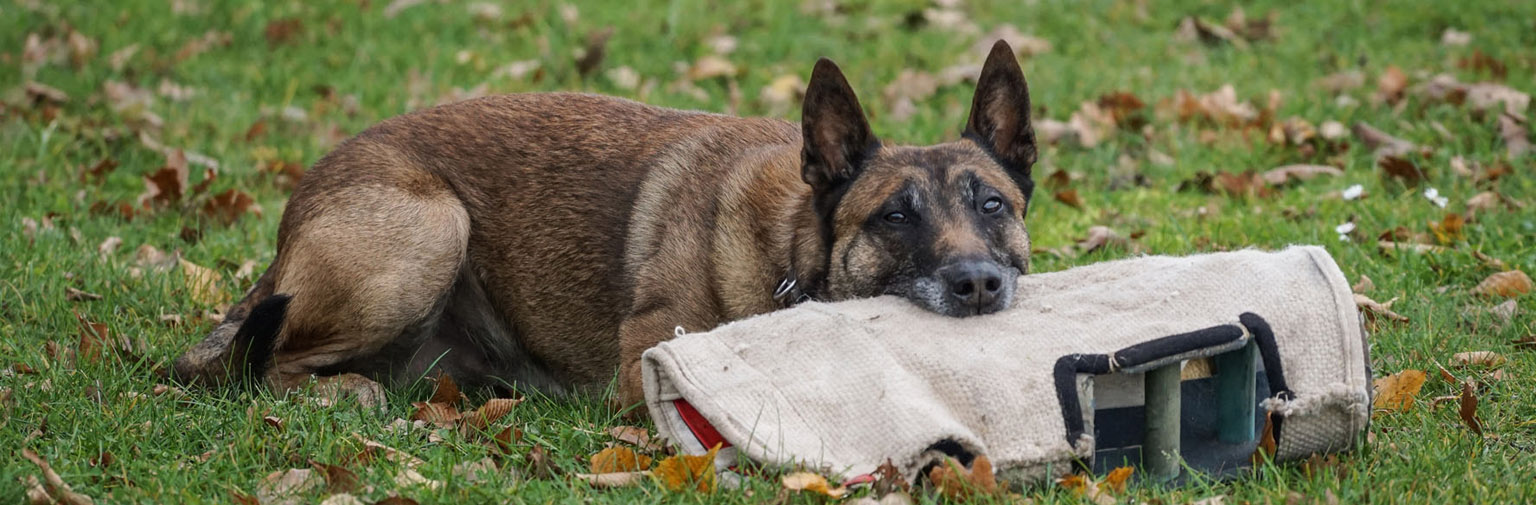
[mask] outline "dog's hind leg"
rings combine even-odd
[[[347,172],[309,187],[312,191],[295,195],[280,238],[274,293],[292,296],[283,326],[274,344],[266,379],[275,389],[286,390],[302,385],[315,375],[335,375],[321,383],[372,395],[379,387],[346,374],[356,371],[379,377],[407,363],[411,356],[392,353],[429,336],[464,261],[471,227],[467,211],[447,183],[383,147],[355,146],[346,156]],[[368,184],[339,178],[367,173]]]

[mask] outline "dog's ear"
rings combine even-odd
[[[878,148],[879,144],[870,127],[855,94],[837,65],[827,58],[821,58],[815,65],[804,97],[802,114],[803,144],[802,179],[818,192],[829,190],[852,179],[868,154]]]
[[[1030,169],[1037,157],[1036,141],[1030,119],[1030,101],[1026,80],[1011,48],[1006,42],[1000,40],[994,44],[979,77],[971,111],[963,135],[972,139],[988,150],[1011,169],[1028,178]]]

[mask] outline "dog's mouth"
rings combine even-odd
[[[902,294],[912,302],[929,311],[949,317],[965,317],[995,313],[1011,307],[1017,286],[1017,279],[1023,272],[1018,267],[987,264],[982,274],[956,275],[942,268],[932,274],[915,279],[908,290]]]

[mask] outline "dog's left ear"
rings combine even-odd
[[[1005,41],[1000,40],[993,45],[979,78],[971,112],[963,135],[972,139],[988,150],[1018,176],[1028,180],[1031,167],[1037,158],[1037,147],[1030,119],[1030,100],[1026,81],[1012,49]]]

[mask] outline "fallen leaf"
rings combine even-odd
[[[456,428],[462,415],[456,408],[448,404],[428,402],[414,402],[410,404],[417,409],[410,418],[413,421],[423,421],[434,425],[440,428]]]
[[[443,482],[427,478],[413,468],[406,467],[400,470],[396,475],[393,482],[400,487],[422,487],[434,490],[442,488]]]
[[[594,487],[603,488],[614,488],[635,486],[643,482],[647,478],[652,476],[652,472],[647,471],[641,472],[607,473],[601,474],[575,474],[573,477],[586,483]]]
[[[805,83],[798,74],[785,74],[774,78],[769,84],[763,87],[759,94],[759,98],[766,104],[773,115],[783,114],[799,103],[804,94],[806,87]]]
[[[1342,175],[1343,171],[1332,166],[1298,164],[1278,167],[1265,172],[1260,176],[1268,184],[1274,186],[1284,185],[1292,181],[1307,181],[1319,176],[1335,176]]]
[[[530,475],[535,478],[552,478],[558,473],[558,469],[550,459],[546,451],[542,446],[535,444],[530,451],[525,457],[525,460],[531,470]]]
[[[1474,384],[1470,381],[1465,381],[1462,385],[1459,414],[1464,423],[1476,434],[1481,437],[1483,434],[1481,424],[1476,414],[1478,404],[1478,400]]]
[[[1106,226],[1092,226],[1088,231],[1088,236],[1077,243],[1077,248],[1085,254],[1107,247],[1129,247],[1133,249],[1137,249],[1130,239],[1123,236]]]
[[[274,471],[270,473],[258,484],[257,499],[262,503],[278,503],[279,499],[299,496],[318,488],[324,484],[324,478],[308,468],[300,469],[296,468],[283,471]]]
[[[1394,104],[1402,99],[1409,83],[1407,75],[1399,68],[1395,66],[1389,66],[1378,79],[1377,98],[1390,104]]]
[[[1528,130],[1522,117],[1504,113],[1499,116],[1500,135],[1505,144],[1508,157],[1512,159],[1518,159],[1525,156],[1532,151]]]
[[[1055,192],[1054,197],[1059,202],[1080,210],[1083,209],[1083,203],[1076,190],[1074,188]]]
[[[21,452],[22,456],[37,466],[43,477],[40,485],[29,486],[28,496],[33,499],[37,498],[36,489],[40,488],[43,492],[41,496],[46,498],[50,503],[59,503],[67,505],[91,505],[95,501],[90,497],[73,491],[42,457],[29,448],[23,448]]]
[[[897,493],[905,493],[912,488],[903,475],[902,471],[894,465],[891,459],[888,459],[878,467],[873,474],[875,478],[873,488],[876,494],[888,496]]]
[[[1446,213],[1440,221],[1432,221],[1427,224],[1431,232],[1440,244],[1449,245],[1465,239],[1464,227],[1467,219],[1459,213]]]
[[[1381,168],[1385,176],[1401,180],[1405,184],[1411,186],[1417,185],[1427,178],[1426,171],[1422,169],[1413,161],[1397,156],[1387,155],[1377,158],[1377,166]]]
[[[609,26],[596,31],[588,35],[585,46],[576,61],[576,66],[580,76],[585,77],[589,75],[600,66],[605,56],[607,43],[615,31],[613,27]]]
[[[1508,70],[1507,66],[1502,62],[1486,54],[1480,49],[1474,49],[1471,55],[1460,58],[1456,64],[1458,68],[1487,73],[1496,80],[1503,80],[1507,76]]]
[[[223,303],[225,299],[225,295],[219,285],[220,281],[220,276],[217,272],[193,263],[187,260],[178,258],[178,262],[182,270],[185,284],[193,301],[206,306],[217,306]]]
[[[1472,35],[1466,32],[1460,31],[1454,28],[1447,28],[1442,34],[1441,41],[1442,45],[1451,46],[1464,46],[1470,43],[1472,39]]]
[[[1134,473],[1134,467],[1128,466],[1123,466],[1110,471],[1105,477],[1103,481],[1104,485],[1115,493],[1123,493],[1129,480]]]
[[[1377,302],[1364,295],[1356,293],[1354,294],[1355,302],[1358,308],[1365,312],[1368,319],[1374,322],[1376,318],[1381,317],[1391,321],[1407,323],[1410,319],[1391,310],[1391,307],[1398,298],[1394,298],[1384,303]]]
[[[477,461],[469,461],[458,463],[453,467],[452,474],[457,478],[469,483],[473,483],[488,479],[494,476],[498,471],[494,460],[489,457],[485,457]]]
[[[661,460],[652,471],[654,477],[665,489],[675,492],[690,490],[707,493],[713,492],[717,486],[717,478],[714,465],[715,457],[722,446],[718,444],[703,455],[694,456],[679,454]]]
[[[427,402],[454,406],[459,405],[465,398],[452,376],[448,374],[442,374],[436,379],[436,383],[433,394]]]
[[[1364,122],[1357,122],[1353,128],[1355,134],[1367,148],[1372,149],[1376,156],[1402,156],[1418,150],[1418,146],[1413,143],[1390,135]]]
[[[232,223],[247,212],[260,216],[261,208],[248,193],[234,189],[229,189],[211,198],[205,202],[202,208],[203,214],[216,220],[226,226]]]
[[[1455,353],[1452,357],[1452,364],[1463,367],[1474,366],[1481,366],[1489,368],[1495,368],[1504,364],[1506,360],[1503,356],[1498,353],[1491,351],[1470,351]]]
[[[270,415],[262,417],[262,420],[265,424],[278,431],[283,431],[284,427],[284,421],[279,417]]]
[[[83,314],[74,313],[81,332],[75,356],[76,364],[97,364],[105,357],[106,353],[115,347],[106,324],[88,321]]]
[[[522,402],[521,398],[516,399],[502,398],[492,398],[479,408],[461,417],[459,426],[461,433],[477,433],[483,431],[510,413],[513,408]]]
[[[320,505],[367,505],[362,500],[348,493],[342,493],[329,496],[324,500],[320,502]]]
[[[632,472],[646,470],[651,466],[652,461],[650,457],[636,453],[628,447],[620,446],[615,446],[604,449],[589,458],[591,466],[591,472],[597,474]]]
[[[1513,298],[1531,292],[1532,288],[1532,280],[1527,274],[1518,270],[1510,270],[1490,275],[1473,288],[1472,292],[1484,296]]]
[[[1414,398],[1422,387],[1427,377],[1423,371],[1410,369],[1385,377],[1373,380],[1374,395],[1373,408],[1388,412],[1399,412],[1411,409]]]
[[[372,505],[420,505],[417,501],[413,499],[396,495],[395,495],[376,502]]]
[[[974,496],[996,494],[999,490],[989,458],[985,455],[977,455],[972,462],[971,468],[967,469],[957,460],[947,457],[941,463],[929,471],[930,480],[941,494],[953,500],[969,499]]]
[[[617,440],[634,446],[642,450],[649,451],[657,451],[662,449],[662,446],[653,442],[648,431],[644,428],[633,426],[616,426],[608,429],[607,433]]]
[[[66,301],[76,302],[102,300],[102,295],[88,292],[71,287],[66,287]]]
[[[354,435],[355,438],[364,444],[364,449],[353,458],[353,464],[359,465],[365,464],[377,456],[407,467],[418,467],[425,464],[425,461],[407,453],[376,441],[365,438],[360,435]]]
[[[1328,92],[1335,94],[1364,86],[1366,81],[1366,77],[1364,73],[1359,70],[1352,69],[1318,78],[1313,83],[1314,86]]]
[[[1190,42],[1198,41],[1210,45],[1229,44],[1240,49],[1248,47],[1248,43],[1235,32],[1228,27],[1208,22],[1195,16],[1186,16],[1180,21],[1174,38],[1181,41]]]
[[[831,488],[826,478],[816,473],[802,471],[790,473],[781,477],[781,484],[784,489],[792,491],[803,491],[823,495],[835,499],[839,499],[846,494],[847,489],[842,486]]]
[[[1362,274],[1359,281],[1352,286],[1352,292],[1359,294],[1363,294],[1373,289],[1374,289],[1374,283],[1369,277]]]
[[[334,494],[352,493],[360,488],[359,476],[351,470],[341,465],[329,464],[311,460],[310,465],[315,471],[319,472],[326,484],[328,492]]]
[[[263,33],[270,47],[291,43],[302,33],[304,26],[302,19],[295,17],[288,17],[275,20],[268,22],[264,28]]]
[[[146,208],[151,204],[173,204],[179,202],[188,186],[188,160],[184,151],[176,150],[168,154],[166,165],[144,177],[145,191],[139,195],[137,201],[139,206]]]
[[[737,74],[737,67],[723,56],[712,54],[701,57],[686,72],[687,78],[692,81],[721,77],[731,77]]]

